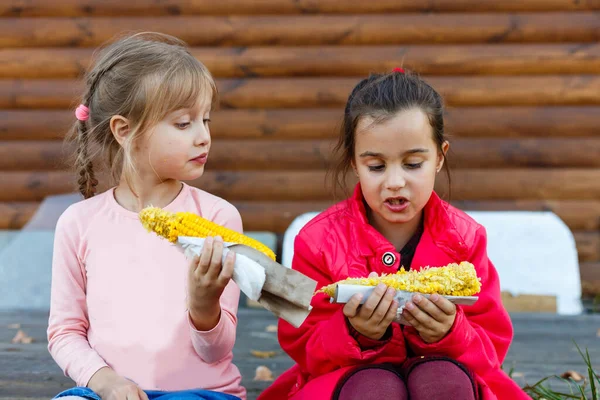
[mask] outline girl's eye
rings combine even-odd
[[[419,162],[421,163],[414,163],[406,164],[406,167],[409,169],[417,169],[421,167],[423,163],[424,162]]]
[[[377,165],[375,166],[368,166],[370,172],[371,171],[382,171],[384,169],[384,165]]]
[[[203,119],[203,123],[206,124],[207,124],[212,121],[208,118],[205,119]]]
[[[191,123],[189,122],[185,122],[181,123],[176,123],[175,126],[179,129],[185,129],[191,125]]]

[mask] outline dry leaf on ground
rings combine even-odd
[[[597,337],[600,337],[600,327],[597,332]]]
[[[520,372],[513,372],[511,375],[512,378],[522,378],[524,377],[524,373]]]
[[[271,332],[275,333],[279,330],[278,329],[277,325],[268,325],[265,329],[266,332]]]
[[[266,351],[252,350],[250,351],[253,356],[259,358],[271,358],[277,355],[279,353],[276,351]]]
[[[273,375],[271,370],[265,366],[258,366],[255,374],[254,381],[273,381],[274,379]]]
[[[584,380],[584,377],[579,373],[575,371],[571,370],[569,370],[560,375],[561,377],[562,378],[567,379],[571,379],[575,381],[580,381]]]
[[[33,342],[34,341],[32,337],[28,336],[24,331],[21,330],[20,329],[12,340],[12,343],[15,344],[21,343],[24,344],[29,344]]]
[[[17,323],[13,324],[11,324],[6,327],[9,329],[19,329],[21,328],[21,324]]]

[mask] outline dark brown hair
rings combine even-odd
[[[89,109],[89,118],[85,121],[75,121],[67,140],[75,142],[74,166],[78,176],[78,188],[85,198],[93,197],[97,183],[94,170],[98,163],[102,163],[110,170],[112,178],[116,182],[124,171],[126,180],[136,170],[130,152],[135,140],[173,111],[194,106],[201,94],[206,92],[211,98],[214,106],[218,94],[215,83],[207,68],[191,54],[184,42],[172,36],[150,32],[142,32],[120,38],[102,50],[85,78],[85,91],[80,102]],[[123,148],[115,139],[110,128],[110,120],[115,114],[129,119],[131,131]]]
[[[444,108],[443,99],[435,89],[415,74],[406,71],[404,72],[393,72],[386,74],[373,74],[359,82],[352,91],[348,98],[345,108],[343,121],[339,138],[334,150],[336,157],[335,162],[330,172],[336,195],[340,191],[347,195],[347,182],[346,177],[351,168],[355,153],[355,134],[356,128],[361,119],[365,117],[370,117],[377,123],[381,123],[393,117],[400,111],[417,108],[423,111],[427,116],[433,132],[433,138],[444,158],[444,167],[450,183],[450,173],[447,161],[441,147],[446,140],[444,129]]]

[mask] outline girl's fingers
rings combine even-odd
[[[360,317],[366,320],[370,319],[382,298],[386,292],[387,286],[383,284],[379,284],[373,291],[361,307],[359,313]]]
[[[371,317],[372,322],[378,325],[385,319],[387,315],[390,308],[391,303],[394,301],[395,291],[393,288],[387,288],[387,289],[384,295],[381,299],[372,316]]]
[[[209,268],[213,250],[213,244],[214,240],[211,236],[205,239],[202,251],[199,260],[198,267],[195,272],[199,275],[205,275]]]
[[[194,274],[197,269],[199,265],[199,256],[196,255],[195,254],[189,262],[189,277],[190,277]]]
[[[408,323],[416,329],[418,330],[419,329],[421,325],[420,324],[412,315],[406,308],[404,308],[402,314],[402,318]]]
[[[226,257],[222,267],[221,272],[219,276],[219,283],[223,286],[225,286],[233,276],[234,267],[235,261],[235,252],[229,251]]]
[[[435,320],[439,322],[443,322],[448,317],[444,311],[440,309],[437,305],[425,297],[420,295],[414,295],[413,298],[413,303],[421,310]]]
[[[216,280],[219,276],[221,272],[222,268],[223,241],[220,236],[214,238],[212,254],[209,267],[207,273],[207,277],[212,280]]]
[[[371,272],[368,276],[368,278],[377,278],[378,276],[379,275],[375,272]]]
[[[397,315],[398,306],[399,306],[398,302],[394,299],[389,306],[388,310],[384,318],[381,322],[381,324],[387,327],[388,326],[393,322]]]
[[[140,400],[149,400],[149,399],[146,393],[140,388],[138,388],[139,396]]]
[[[127,393],[125,397],[126,399],[127,400],[140,400],[140,396],[139,391],[135,390],[137,391],[131,391]]]
[[[432,317],[423,311],[412,302],[407,302],[405,306],[405,310],[421,325],[425,327],[430,328],[438,322],[432,318]]]
[[[362,294],[354,294],[350,299],[344,306],[342,311],[344,315],[348,318],[355,318],[358,313],[358,309],[362,300]]]
[[[448,316],[452,316],[452,315],[456,314],[456,305],[444,297],[436,294],[434,294],[430,296],[429,300],[435,304],[438,308]]]

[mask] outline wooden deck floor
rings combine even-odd
[[[587,348],[596,366],[600,365],[600,315],[587,315],[572,317],[563,317],[547,314],[512,314],[515,330],[515,338],[504,366],[507,370],[513,368],[513,376],[520,384],[533,383],[544,376],[561,373],[568,370],[585,371],[584,364],[575,347],[573,340],[582,348]],[[44,312],[0,311],[0,399],[49,399],[55,394],[71,386],[72,382],[62,374],[47,352],[45,334],[48,315]],[[292,364],[291,360],[280,350],[275,333],[266,331],[267,326],[276,324],[275,318],[264,310],[240,309],[238,338],[234,352],[234,360],[242,372],[249,400],[253,399],[270,383],[253,381],[256,366],[264,365],[271,369],[276,376]],[[11,340],[17,331],[12,324],[20,324],[22,330],[35,339],[33,344],[12,344]],[[278,351],[278,355],[268,359],[259,359],[251,354],[251,350]]]

